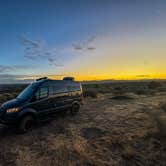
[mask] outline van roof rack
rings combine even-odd
[[[36,81],[38,81],[48,79],[47,77],[44,77],[36,79]]]
[[[63,80],[74,81],[74,77],[64,77]]]

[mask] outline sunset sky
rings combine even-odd
[[[41,76],[48,76],[52,78],[60,78],[64,76],[75,76],[77,80],[91,80],[114,79],[166,79],[166,0],[65,0],[5,0],[0,2],[0,83],[6,83],[21,82],[21,80],[29,80]]]

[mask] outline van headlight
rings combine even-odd
[[[9,113],[14,113],[19,111],[19,108],[10,108],[12,109],[7,109],[6,112]]]

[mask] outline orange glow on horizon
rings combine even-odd
[[[162,74],[150,75],[145,75],[147,74],[143,75],[144,74],[140,75],[120,75],[116,76],[106,75],[90,75],[92,76],[84,75],[78,75],[70,74],[65,76],[70,76],[75,78],[76,81],[92,81],[109,80],[144,80],[159,79],[163,80],[166,79],[166,74]],[[30,77],[26,77],[18,79],[20,80],[24,80],[28,79],[30,80],[34,80],[40,77],[34,76],[32,76]],[[56,76],[48,76],[48,78],[52,79],[56,79],[60,80],[63,79],[63,76],[58,76],[54,75]],[[43,76],[47,76],[48,75],[43,75]],[[42,75],[40,76],[42,77]]]
[[[140,77],[132,75],[120,76],[112,77],[108,75],[109,76],[102,75],[104,76],[88,76],[84,75],[80,76],[72,74],[74,75],[71,76],[76,77],[74,78],[78,81],[93,81],[97,80],[95,81],[102,80],[137,80],[152,79],[166,79],[166,74],[164,75],[148,75],[148,76],[147,78],[145,74],[145,78],[143,74],[142,77],[140,74]],[[62,79],[62,77],[57,78],[57,76],[53,77],[55,76],[51,77],[48,78],[55,79]]]

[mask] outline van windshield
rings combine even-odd
[[[30,98],[33,94],[36,88],[37,87],[33,84],[30,85],[26,88],[19,94],[17,98],[22,100],[26,100]]]

